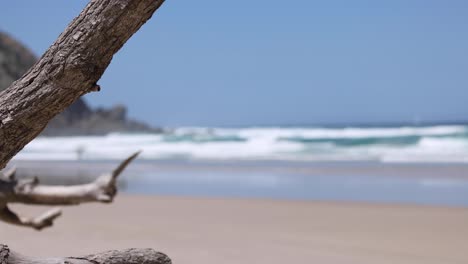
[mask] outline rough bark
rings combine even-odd
[[[49,258],[44,259],[28,257],[10,250],[7,245],[0,245],[0,264],[61,264],[65,263],[72,264],[104,264],[102,263],[111,264],[172,264],[171,260],[164,254],[150,249],[138,249],[116,250],[95,254],[85,256],[75,257]]]
[[[17,81],[0,93],[0,169],[3,169],[11,158],[42,131],[50,120],[84,94],[101,89],[97,83],[111,61],[113,56],[136,31],[145,23],[165,0],[91,0],[82,12],[71,23],[34,66]],[[0,219],[10,223],[40,229],[52,225],[54,219],[61,214],[60,210],[54,209],[36,218],[26,218],[17,215],[8,208],[8,203],[20,202],[30,204],[67,205],[85,202],[112,202],[117,190],[115,184],[117,177],[123,170],[139,153],[135,153],[123,162],[111,173],[100,177],[91,184],[72,186],[41,186],[37,179],[19,180],[14,179],[14,172],[6,173],[0,181]],[[99,254],[79,257],[40,259],[30,258],[11,251],[4,245],[0,245],[0,264],[83,263],[110,263],[114,264],[127,263],[172,263],[168,257],[151,249],[133,249],[121,251],[111,251]]]
[[[34,66],[20,79],[0,93],[0,169],[4,168],[11,158],[42,131],[50,120],[81,96],[89,92],[100,90],[98,81],[111,61],[113,56],[134,33],[145,23],[165,0],[92,0],[78,16],[71,23]]]

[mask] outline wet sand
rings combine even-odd
[[[468,163],[392,163],[349,161],[311,162],[307,161],[277,161],[273,160],[257,161],[207,161],[185,160],[154,160],[146,161],[141,159],[136,161],[123,173],[130,175],[144,172],[161,173],[174,171],[179,172],[187,171],[192,172],[200,171],[205,172],[237,172],[241,173],[248,172],[294,173],[314,176],[343,175],[416,177],[433,178],[468,179]],[[19,174],[26,177],[39,176],[43,179],[50,178],[54,180],[66,178],[78,178],[92,179],[97,174],[111,170],[117,165],[120,160],[106,161],[60,161],[46,160],[42,161],[14,160],[8,165],[17,167]]]
[[[155,196],[136,196],[122,195],[111,205],[92,204],[64,208],[64,213],[53,228],[39,232],[0,223],[1,243],[7,244],[14,250],[32,255],[45,256],[61,255],[66,256],[83,254],[115,248],[140,247],[151,247],[166,253],[172,258],[174,263],[189,264],[228,264],[251,263],[255,264],[314,263],[326,264],[349,263],[365,264],[388,263],[428,264],[437,263],[443,264],[468,263],[468,209],[403,205],[379,205],[360,203],[331,203],[288,201],[167,197]],[[13,207],[16,211],[31,215],[40,212],[46,208],[19,206]]]
[[[441,206],[468,206],[468,164],[443,163],[431,164],[410,164],[402,163],[392,164],[373,162],[316,162],[284,161],[215,161],[171,160],[136,160],[120,177],[119,186],[122,191],[128,194],[163,195],[178,196],[228,198],[243,198],[293,200],[371,202],[417,204]],[[78,184],[92,181],[101,173],[109,172],[117,166],[118,160],[103,161],[33,161],[15,160],[10,166],[15,165],[18,169],[18,177],[29,177],[38,176],[42,184]]]

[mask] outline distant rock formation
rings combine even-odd
[[[110,109],[99,108],[94,110],[89,107],[81,97],[59,115],[52,120],[42,134],[47,136],[84,135],[95,135],[106,134],[110,132],[160,132],[160,129],[152,128],[144,123],[129,119],[126,116],[127,111],[125,106],[118,105]],[[20,78],[36,61],[36,57],[28,49],[5,33],[0,32],[0,91],[8,87],[14,81]]]

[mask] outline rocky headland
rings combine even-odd
[[[161,130],[135,120],[127,118],[127,108],[121,104],[108,109],[102,108],[93,109],[81,98],[80,98],[52,120],[41,135],[48,136],[91,135],[100,135],[112,132],[160,132]],[[36,62],[37,58],[30,50],[7,34],[0,31],[0,91],[6,88],[13,82],[18,79]]]

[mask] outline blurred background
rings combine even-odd
[[[366,263],[372,254],[355,252],[323,250],[311,253],[313,231],[309,230],[313,209],[326,211],[331,202],[340,209],[327,216],[333,218],[355,214],[382,224],[381,228],[412,235],[417,226],[384,222],[393,216],[402,215],[410,224],[433,219],[404,247],[381,245],[378,256],[396,257],[391,263],[433,263],[462,263],[466,260],[457,247],[444,247],[424,237],[435,227],[451,226],[459,231],[440,229],[441,244],[464,243],[462,235],[468,233],[468,225],[456,221],[467,220],[468,194],[468,48],[468,1],[300,1],[198,1],[167,1],[118,54],[100,81],[102,92],[86,95],[52,121],[42,135],[25,147],[11,162],[23,176],[39,175],[47,184],[66,184],[87,182],[136,150],[143,150],[140,158],[124,174],[121,185],[126,197],[184,197],[193,202],[202,199],[199,206],[215,201],[245,201],[235,205],[239,214],[256,215],[246,209],[248,203],[256,201],[261,209],[268,200],[267,212],[285,212],[286,208],[297,206],[307,230],[301,230],[302,242],[288,244],[299,261],[320,260],[324,263]],[[67,25],[86,5],[87,1],[18,1],[3,2],[0,9],[0,89],[4,89],[23,74],[54,41]],[[336,241],[361,241],[363,249],[381,240],[380,236],[367,240],[361,234],[376,234],[363,227],[360,234],[348,240],[341,237]],[[345,226],[336,222],[332,229],[354,230],[356,225]],[[382,218],[375,219],[369,216],[382,209]],[[350,214],[339,206],[354,208]],[[408,212],[426,212],[418,215],[408,216]],[[256,263],[266,263],[266,259],[256,259]]]

